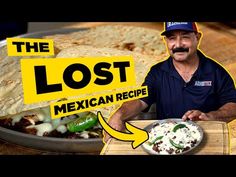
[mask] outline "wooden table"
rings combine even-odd
[[[228,127],[226,123],[225,122],[213,121],[197,121],[196,123],[200,126],[201,126],[204,132],[204,137],[202,141],[199,146],[189,153],[189,154],[208,155],[226,155],[230,154],[229,141]],[[130,142],[119,141],[119,140],[114,139],[110,139],[106,145],[102,148],[101,155],[148,155],[143,149],[140,145],[137,149],[133,149]],[[132,121],[130,122],[131,124],[140,128],[143,128],[150,124],[154,122],[154,120],[138,120],[136,121]]]

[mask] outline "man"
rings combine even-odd
[[[236,92],[233,80],[224,68],[222,67],[214,61],[206,57],[198,48],[200,42],[201,34],[198,30],[195,22],[165,22],[165,29],[162,33],[170,56],[168,59],[153,66],[147,75],[143,84],[148,86],[149,97],[148,97],[124,103],[112,116],[109,120],[110,126],[117,130],[121,131],[124,130],[124,122],[129,120],[138,114],[142,111],[147,111],[152,104],[156,102],[157,119],[175,118],[182,117],[183,120],[216,120],[230,122],[236,115]],[[105,133],[105,141],[107,141],[110,137]]]

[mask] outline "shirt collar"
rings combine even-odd
[[[198,68],[194,74],[193,78],[194,77],[195,77],[199,79],[203,75],[205,75],[213,72],[214,70],[214,69],[210,63],[210,59],[203,54],[199,49],[197,52],[197,53],[199,57],[199,64]],[[161,69],[162,70],[169,73],[170,75],[178,79],[182,79],[181,77],[176,70],[173,64],[173,60],[171,56],[166,60],[167,61],[162,64]]]

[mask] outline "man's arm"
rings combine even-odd
[[[145,102],[138,99],[139,100],[134,100],[123,103],[121,107],[112,115],[108,122],[109,125],[115,129],[119,131],[121,131],[125,129],[125,121],[131,120],[131,119],[137,115],[142,111],[148,107],[148,106]],[[104,141],[107,142],[110,137],[106,132],[105,134]]]
[[[186,112],[182,118],[184,120],[190,119],[191,120],[213,120],[229,122],[236,118],[236,103],[229,102],[231,103],[227,103],[217,110],[216,111],[212,111],[207,113],[204,113],[198,110],[190,110]]]
[[[208,113],[207,114],[210,119],[222,121],[229,122],[236,118],[236,103],[228,103],[224,105],[220,108],[220,109],[216,111],[212,111]]]

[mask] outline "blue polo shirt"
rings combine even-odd
[[[147,75],[143,84],[144,85],[148,86],[149,97],[140,99],[147,103],[149,107],[146,111],[148,110],[153,103],[156,103],[157,119],[176,118],[181,118],[186,111],[194,109],[199,110],[206,113],[218,109],[225,104],[229,102],[236,102],[236,92],[233,80],[224,68],[198,51],[198,55],[200,59],[198,68],[191,79],[188,83],[185,82],[176,70],[173,64],[172,58],[170,57],[166,60],[157,64],[152,67]]]

